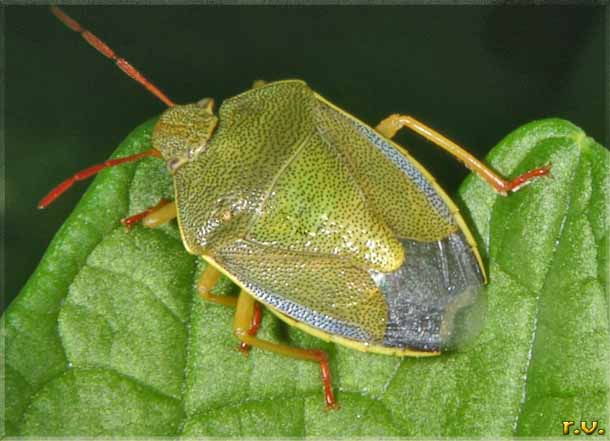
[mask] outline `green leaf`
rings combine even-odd
[[[608,223],[609,153],[570,123],[560,120],[544,120],[522,127],[503,140],[489,155],[488,162],[504,176],[511,176],[551,162],[553,178],[542,178],[511,197],[498,196],[476,177],[468,177],[457,197],[477,236],[488,266],[488,314],[485,329],[470,349],[434,358],[416,359],[367,354],[328,344],[283,324],[265,311],[260,337],[304,347],[324,348],[329,352],[340,411],[325,412],[317,365],[255,350],[244,359],[231,332],[232,310],[200,301],[194,284],[206,264],[184,251],[175,223],[153,230],[137,226],[127,235],[118,220],[172,196],[171,180],[162,162],[152,158],[106,171],[99,176],[54,239],[40,265],[3,317],[5,340],[5,427],[7,435],[62,436],[176,435],[241,436],[560,436],[563,420],[598,422],[602,429],[608,424]],[[148,148],[153,120],[136,129],[114,154],[121,157]],[[234,295],[236,288],[223,278],[215,292]]]

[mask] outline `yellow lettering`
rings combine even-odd
[[[563,426],[563,435],[568,435],[569,433],[569,427],[572,425],[574,425],[574,421],[564,421],[562,422]]]
[[[598,421],[592,421],[592,423],[591,428],[588,427],[586,421],[581,421],[580,426],[583,432],[588,435],[592,434],[597,428],[598,426]]]

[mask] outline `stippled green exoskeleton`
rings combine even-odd
[[[255,337],[261,318],[258,302],[266,306],[283,321],[317,337],[359,350],[401,356],[433,356],[475,334],[484,308],[482,289],[485,279],[484,268],[471,233],[453,203],[428,172],[392,140],[399,128],[408,127],[450,152],[502,194],[515,191],[534,178],[548,173],[549,167],[535,169],[507,182],[456,144],[409,116],[391,115],[373,128],[342,110],[299,81],[256,82],[251,90],[223,101],[216,113],[211,97],[186,105],[177,105],[99,39],[55,6],[55,15],[170,107],[159,119],[153,131],[151,150],[94,166],[64,181],[39,203],[44,208],[76,181],[84,179],[107,167],[149,156],[162,157],[174,179],[175,198],[122,220],[127,226],[139,221],[151,228],[176,218],[186,251],[202,257],[208,264],[197,287],[203,299],[235,308],[234,331],[246,351],[250,346],[320,363],[327,407],[336,406],[327,357],[323,351],[299,349]],[[223,273],[242,288],[238,297],[217,296],[209,292]]]

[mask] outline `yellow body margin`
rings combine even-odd
[[[330,334],[293,319],[276,310],[273,306],[263,302],[230,273],[228,272],[211,257],[203,254],[202,258],[209,264],[226,276],[234,283],[247,292],[265,306],[275,315],[290,326],[295,327],[309,334],[328,342],[335,343],[346,347],[364,352],[378,353],[387,355],[417,357],[438,356],[441,352],[428,352],[407,348],[394,348],[377,345],[367,344],[335,335]]]

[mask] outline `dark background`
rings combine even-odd
[[[302,78],[323,96],[372,125],[395,111],[414,115],[482,157],[503,137],[520,125],[538,118],[561,117],[572,121],[605,146],[609,145],[607,99],[607,8],[587,6],[500,7],[496,6],[406,6],[125,6],[65,7],[66,11],[99,36],[142,71],[179,104],[210,96],[220,100],[248,89],[254,79]],[[75,205],[87,184],[77,186],[44,212],[36,209],[37,200],[56,184],[78,170],[106,159],[132,128],[164,110],[163,105],[55,19],[44,6],[10,6],[5,9],[6,80],[5,111],[6,136],[5,301],[10,302],[34,270],[53,235]],[[397,138],[432,172],[451,195],[468,172],[447,155],[411,133]]]

